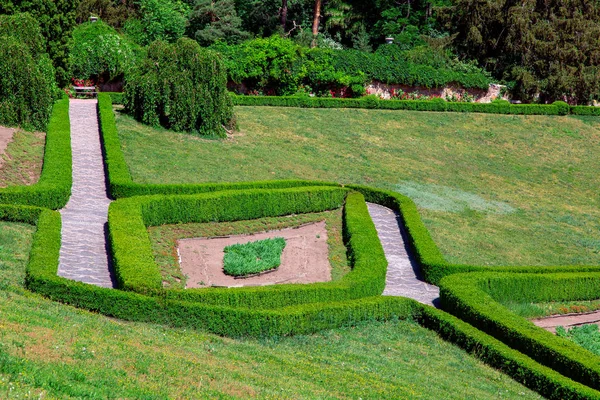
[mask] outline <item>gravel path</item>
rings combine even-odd
[[[69,113],[71,124],[71,135],[73,158],[73,181],[72,194],[66,207],[60,211],[62,216],[62,241],[58,275],[70,279],[105,287],[115,287],[110,271],[107,253],[105,232],[110,201],[107,196],[97,114],[97,100],[71,100]]]
[[[575,326],[580,326],[586,324],[593,324],[600,325],[600,311],[596,311],[594,312],[576,314],[556,315],[543,318],[533,319],[532,322],[537,326],[547,330],[553,333],[556,333],[556,329],[559,325],[568,329]]]
[[[437,306],[439,301],[439,288],[422,281],[419,265],[410,254],[404,239],[405,235],[401,226],[399,214],[388,208],[375,204],[367,203],[370,215],[375,225],[388,262],[386,285],[383,295],[408,297],[425,304]]]

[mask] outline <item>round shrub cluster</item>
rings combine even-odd
[[[163,127],[177,131],[187,131],[209,136],[226,136],[226,127],[231,125],[233,118],[233,105],[227,90],[227,76],[224,64],[219,56],[209,50],[201,48],[197,42],[183,37],[173,44],[157,41],[150,46],[147,55],[126,79],[124,101],[125,108],[138,120],[146,124]]]
[[[22,126],[35,129],[44,130],[49,119],[53,101],[57,94],[57,87],[54,76],[55,72],[48,55],[44,52],[45,44],[39,25],[29,14],[18,14],[10,16],[0,16],[0,124],[11,126]]]

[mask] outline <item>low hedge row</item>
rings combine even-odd
[[[52,209],[59,209],[65,206],[70,196],[72,181],[71,151],[69,110],[69,100],[66,96],[54,104],[52,114],[47,129],[44,159],[42,172],[38,182],[29,186],[13,186],[5,188],[0,188],[0,204],[20,204],[36,206]]]
[[[356,98],[328,98],[285,96],[242,96],[231,94],[235,106],[268,106],[314,108],[349,108],[398,110],[453,112],[466,112],[521,115],[567,115],[570,111],[568,104],[561,102],[550,104],[531,104],[475,103],[449,102],[440,99],[426,100],[383,100],[372,97]]]
[[[598,390],[600,386],[600,357],[573,343],[537,327],[525,319],[511,312],[499,302],[504,301],[533,302],[551,301],[588,300],[600,298],[600,273],[538,274],[521,274],[491,273],[481,273],[459,274],[446,277],[440,283],[440,297],[442,308],[543,364],[572,379]]]
[[[177,223],[242,220],[309,212],[318,212],[341,207],[348,190],[340,188],[315,187],[278,190],[262,190],[231,192],[223,192],[190,196],[158,196],[124,199],[113,203],[109,210],[109,234],[114,268],[119,288],[173,300],[232,307],[247,307],[259,309],[281,308],[292,305],[354,299],[382,294],[385,284],[387,262],[363,197],[358,193],[348,193],[344,210],[344,234],[353,270],[338,282],[319,283],[302,285],[279,285],[230,289],[218,288],[188,289],[184,290],[162,289],[162,278],[158,267],[155,262],[146,228],[150,226]]]
[[[600,272],[600,266],[585,266],[581,265],[569,266],[551,266],[547,267],[539,266],[486,266],[448,263],[431,237],[429,232],[423,223],[415,203],[409,198],[399,193],[358,185],[346,185],[345,187],[362,193],[367,201],[383,205],[399,212],[402,221],[407,233],[409,246],[412,250],[413,254],[421,266],[424,279],[430,283],[438,285],[442,278],[454,274],[470,272],[486,272],[539,273],[582,272]]]
[[[205,193],[224,190],[269,189],[291,188],[305,186],[340,186],[335,183],[327,182],[296,180],[263,181],[228,183],[182,184],[139,184],[133,182],[122,151],[114,116],[111,99],[112,94],[101,92],[98,96],[98,108],[105,163],[109,184],[109,195],[115,199],[137,196],[155,195],[159,194],[168,195]]]
[[[364,320],[388,320],[394,318],[407,318],[413,314],[417,303],[409,299],[399,299],[387,297],[372,297],[342,302],[336,301],[299,305],[268,310],[239,307],[235,308],[174,300],[168,298],[154,297],[132,292],[103,288],[70,280],[57,276],[61,238],[61,218],[58,212],[35,207],[0,205],[0,220],[29,223],[37,225],[26,273],[26,287],[53,300],[124,320],[159,323],[171,326],[203,329],[216,334],[233,337],[248,336],[252,337],[293,335],[313,333],[323,329],[352,325]]]
[[[444,339],[462,348],[492,367],[499,370],[548,399],[567,400],[600,399],[600,392],[574,381],[547,367],[540,364],[531,358],[455,317],[443,311],[426,306],[420,305],[420,309],[415,318],[420,325],[436,332]]]

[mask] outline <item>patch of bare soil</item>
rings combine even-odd
[[[0,166],[1,166],[3,162],[3,158],[2,156],[6,150],[7,147],[9,143],[12,139],[16,129],[3,127],[4,126],[0,126]]]
[[[566,328],[588,324],[593,324],[600,325],[600,311],[596,311],[594,312],[586,313],[570,314],[558,315],[535,319],[531,320],[535,325],[556,334],[556,329],[558,326],[562,326]]]
[[[178,250],[180,257],[180,264],[183,274],[188,276],[186,288],[202,288],[214,286],[225,287],[260,286],[278,284],[325,282],[331,280],[331,268],[328,257],[327,231],[325,221],[298,227],[249,235],[238,235],[229,237],[184,239],[178,241]],[[223,268],[224,247],[234,244],[241,244],[276,237],[283,237],[286,241],[286,246],[282,254],[280,267],[275,271],[260,275],[241,279],[237,279],[224,273]]]

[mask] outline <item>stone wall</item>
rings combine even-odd
[[[390,99],[393,92],[397,93],[401,90],[405,93],[416,93],[421,96],[438,97],[445,99],[454,95],[459,97],[464,92],[474,97],[476,102],[481,103],[489,103],[493,100],[500,97],[500,93],[503,85],[491,84],[487,91],[482,89],[464,89],[454,86],[449,86],[441,88],[435,88],[413,87],[405,85],[388,85],[378,81],[374,81],[366,87],[367,94],[376,95],[384,99]]]

